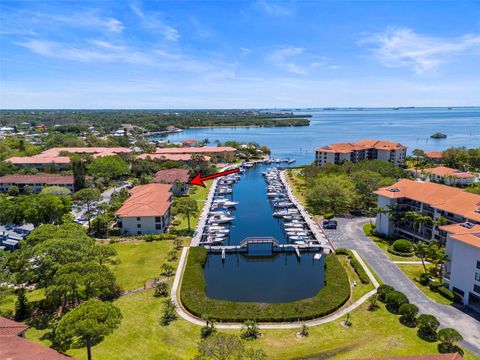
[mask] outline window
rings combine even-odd
[[[478,261],[477,262],[476,268],[479,269],[480,269],[480,260]]]
[[[137,217],[137,221],[140,221],[142,219],[139,217]]]
[[[161,230],[162,228],[161,224],[156,224],[155,227],[157,230]]]
[[[155,217],[155,222],[161,222],[161,217]]]
[[[140,235],[143,233],[141,231],[137,231],[137,234]]]
[[[478,285],[474,285],[474,292],[478,293],[479,295],[480,293],[480,286]]]
[[[475,275],[475,279],[476,281],[480,281],[480,273],[476,273]]]
[[[137,228],[141,228],[141,224],[137,224]]]

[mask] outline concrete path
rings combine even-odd
[[[408,296],[410,302],[416,304],[422,313],[431,314],[435,316],[440,322],[442,327],[449,327],[454,328],[460,332],[464,338],[462,345],[466,348],[480,356],[480,321],[460,310],[452,306],[438,304],[428,298],[386,255],[369,237],[364,234],[363,227],[370,220],[362,218],[345,219],[341,218],[336,221],[338,221],[338,226],[337,230],[325,230],[327,235],[336,247],[342,247],[358,251],[366,260],[370,266],[382,280],[385,283],[391,285]]]
[[[366,272],[375,289],[367,293],[352,304],[343,308],[331,315],[323,318],[313,320],[297,322],[279,323],[259,323],[259,329],[292,329],[301,328],[305,325],[310,327],[325,324],[337,320],[341,318],[355,309],[365,302],[371,296],[376,293],[376,289],[379,284],[356,251],[351,251],[360,263]],[[180,287],[186,262],[188,256],[189,248],[185,247],[182,251],[171,292],[171,296],[172,300],[176,306],[177,314],[185,320],[193,324],[200,326],[206,326],[205,322],[189,313],[182,306],[180,298]],[[241,323],[216,323],[215,327],[219,329],[241,329],[245,326]]]

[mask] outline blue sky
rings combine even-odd
[[[25,1],[2,1],[0,8],[0,104],[1,108],[202,108],[366,106],[425,106],[480,105],[480,2],[419,2],[411,1],[381,2],[260,1]]]

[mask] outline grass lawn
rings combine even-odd
[[[15,303],[17,298],[13,291],[12,292],[5,296],[5,297],[0,303],[0,311],[2,312],[9,311],[13,311],[15,307]],[[33,302],[38,301],[44,298],[45,294],[45,293],[44,289],[37,289],[26,293],[27,298],[29,302]]]
[[[419,282],[420,276],[424,271],[422,265],[414,264],[396,264],[418,288],[426,295],[432,300],[440,304],[450,305],[453,303],[438,293],[430,290],[429,286],[424,286]]]
[[[342,256],[337,256],[347,273],[351,286],[355,280],[356,286],[351,288],[351,296],[345,305],[349,305],[357,300],[370,291],[374,289],[374,285],[371,283],[367,284],[363,284],[360,280],[358,276],[355,271],[350,264],[348,256],[340,255]]]
[[[293,193],[298,200],[303,204],[306,204],[304,192],[306,188],[305,186],[305,182],[304,177],[300,175],[301,173],[301,169],[291,169],[286,172],[286,178],[292,189]]]
[[[121,242],[110,245],[104,245],[114,248],[117,252],[117,258],[120,263],[110,266],[117,278],[119,284],[123,290],[129,290],[143,287],[148,280],[160,277],[160,268],[163,263],[167,262],[167,254],[173,247],[173,241],[163,241],[147,242],[140,240],[133,240],[135,241]]]
[[[370,234],[371,226],[370,224],[365,224],[367,225],[364,225],[363,229],[366,235],[371,238],[378,247],[382,249],[387,256],[393,261],[420,261],[420,259],[416,256],[415,255],[411,256],[399,256],[392,254],[388,251],[388,247],[395,241],[393,240],[389,240],[380,238]]]
[[[314,358],[325,359],[329,358],[346,359],[400,355],[438,354],[436,343],[428,343],[416,337],[416,329],[407,328],[399,323],[398,316],[388,313],[383,306],[375,312],[367,312],[364,305],[352,312],[350,317],[353,327],[346,329],[339,325],[341,320],[309,329],[310,335],[306,338],[300,339],[295,336],[299,329],[262,331],[262,335],[259,340],[248,342],[246,346],[261,347],[266,353],[268,359],[293,359]],[[188,323],[180,319],[173,322],[167,327],[160,326],[158,320],[162,305],[161,300],[153,297],[150,291],[125,296],[115,302],[121,310],[124,317],[120,328],[91,350],[93,358],[98,360],[107,359],[190,359],[195,355],[196,344],[199,340],[200,327]],[[72,349],[67,353],[79,359],[86,359],[86,349]],[[36,342],[41,332],[28,330],[26,336]],[[465,359],[470,360],[476,359],[471,353],[465,353]],[[227,331],[238,335],[240,331]]]
[[[190,188],[190,191],[188,197],[196,200],[198,203],[199,215],[203,209],[204,205],[210,189],[212,181],[205,181],[206,188],[198,186],[194,186]],[[181,214],[175,215],[175,219],[180,219],[181,223],[174,227],[178,230],[183,230],[188,229],[188,221],[186,216]],[[198,221],[198,216],[190,216],[190,221],[191,229],[194,230]],[[194,188],[195,193],[191,193]]]

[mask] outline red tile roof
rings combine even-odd
[[[163,216],[167,212],[171,205],[171,185],[165,184],[149,184],[145,185],[139,185],[130,190],[131,197],[127,199],[123,205],[116,213],[117,216],[122,217]]]
[[[29,326],[25,324],[8,319],[0,316],[0,336],[17,336],[19,335],[29,328]]]
[[[425,155],[425,157],[433,159],[441,159],[443,155],[443,152],[426,152]]]
[[[452,224],[450,225],[441,226],[440,229],[449,233],[451,238],[468,244],[475,247],[480,248],[480,225],[476,225],[469,227],[463,226],[466,224]]]
[[[161,160],[159,161],[176,161],[185,162],[192,161],[192,154],[142,154],[135,157],[138,159]],[[209,162],[211,158],[208,156],[203,156],[204,160]]]
[[[0,177],[0,183],[30,184],[35,184],[58,185],[70,185],[74,183],[74,178],[70,175],[64,176],[62,175],[44,174],[26,175],[20,174],[13,174]]]
[[[203,147],[182,147],[174,148],[176,147],[168,148],[157,148],[155,152],[157,154],[184,154],[205,153],[211,153],[211,154],[215,153],[234,152],[236,149],[232,147],[219,147],[205,146]]]
[[[406,147],[399,143],[379,140],[362,140],[356,143],[351,142],[343,143],[338,143],[332,144],[316,149],[316,151],[321,152],[344,153],[349,153],[355,151],[364,150],[373,148],[379,150],[397,150],[406,149]]]
[[[0,337],[0,359],[11,360],[59,360],[74,359],[74,358],[61,354],[55,350],[43,345],[35,343],[18,336],[8,336]]]
[[[403,179],[390,186],[381,188],[373,193],[392,199],[408,198],[428,204],[433,207],[444,211],[453,213],[475,221],[480,221],[480,196],[454,187],[428,182],[421,182],[407,179]]]
[[[5,161],[16,165],[31,164],[52,164],[50,163],[59,164],[70,164],[70,158],[65,156],[44,156],[42,154],[38,155],[25,157],[11,157]]]
[[[421,171],[439,176],[444,177],[450,176],[460,178],[476,178],[476,176],[469,172],[465,172],[460,170],[442,166],[438,166],[440,167],[428,168],[421,170]]]
[[[161,170],[156,173],[153,181],[157,183],[166,183],[171,184],[178,180],[179,181],[184,183],[188,181],[190,177],[189,174],[189,170],[185,169],[180,169],[174,168],[176,169],[171,169]]]

